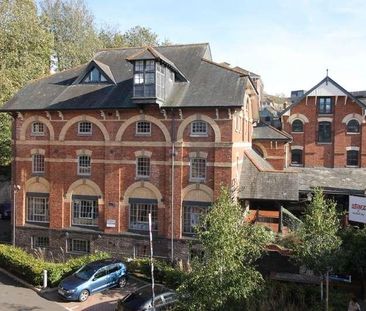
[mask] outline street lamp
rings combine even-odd
[[[13,239],[12,243],[14,247],[15,246],[16,226],[16,193],[22,188],[18,185],[14,185],[13,188],[13,208],[12,212],[13,216]]]

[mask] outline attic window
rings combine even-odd
[[[94,83],[107,82],[107,80],[103,74],[95,67],[93,67],[85,76],[83,80],[81,81],[84,83]]]
[[[140,60],[135,62],[134,67],[134,97],[155,97],[155,60]]]

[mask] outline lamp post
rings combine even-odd
[[[13,234],[12,245],[15,246],[16,240],[15,235],[16,237],[16,193],[22,188],[18,185],[14,185],[13,188],[13,208],[12,212],[13,216]]]

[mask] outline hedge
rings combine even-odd
[[[107,253],[100,252],[90,255],[73,258],[63,263],[57,263],[49,262],[39,259],[19,248],[8,245],[0,244],[0,266],[8,271],[13,273],[33,285],[38,286],[42,284],[42,278],[43,270],[48,270],[48,282],[49,286],[57,286],[61,279],[69,275],[84,264],[97,260],[110,257]]]

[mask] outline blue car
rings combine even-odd
[[[122,261],[115,259],[106,259],[100,260],[85,265],[71,275],[61,281],[58,287],[58,292],[64,299],[69,300],[80,301],[82,302],[87,300],[90,295],[103,290],[117,286],[122,287],[126,285],[128,278],[127,270],[125,265]]]

